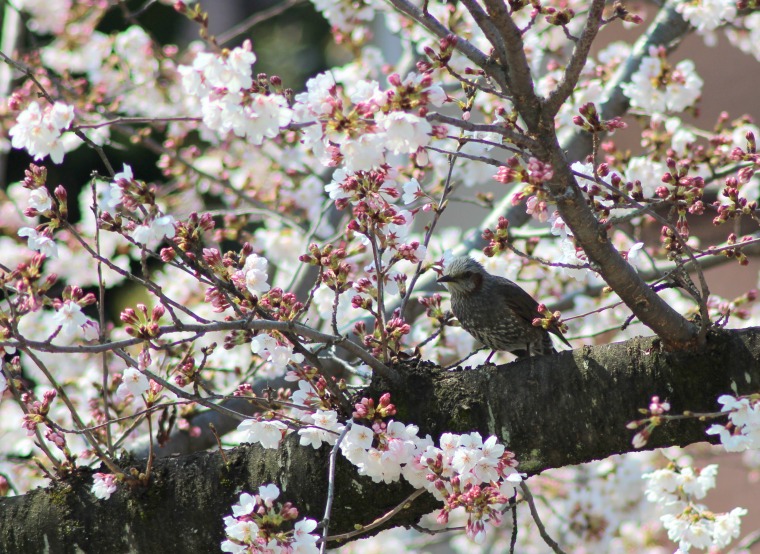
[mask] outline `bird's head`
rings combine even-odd
[[[442,284],[453,294],[470,294],[476,291],[482,286],[483,280],[487,274],[482,265],[470,257],[463,256],[454,259],[445,267],[443,276],[436,281]]]

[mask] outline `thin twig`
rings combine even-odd
[[[486,348],[480,348],[475,350],[465,357],[444,368],[443,367],[444,371],[448,371],[454,368],[460,366],[464,362],[481,351],[486,350]]]
[[[511,500],[512,524],[512,530],[510,542],[510,554],[514,554],[514,549],[516,545],[518,531],[517,522],[517,491],[516,488]]]
[[[276,16],[299,4],[306,4],[305,0],[287,0],[281,3],[264,10],[255,13],[216,37],[218,44],[222,45],[234,39],[250,30],[255,26]]]
[[[99,323],[98,336],[98,340],[101,344],[107,341],[107,329],[105,317],[105,284],[103,276],[103,265],[101,261],[97,261],[96,266],[98,285],[98,318]],[[106,353],[101,354],[102,390],[104,416],[106,421],[110,421],[110,405],[108,391],[108,378],[109,374]],[[95,221],[98,222],[98,208],[96,183],[93,178],[91,182],[92,204],[91,208]],[[111,425],[105,426],[106,440],[106,447],[110,456],[114,456],[113,439],[111,432]],[[101,257],[100,226],[95,224],[95,250],[98,256]]]
[[[148,458],[146,464],[144,483],[146,485],[150,482],[150,478],[152,467],[155,457],[153,443],[152,420],[152,413],[149,412],[146,417],[147,417],[149,445],[148,446]]]
[[[760,542],[760,529],[756,529],[745,536],[728,554],[743,554],[750,551],[752,547]]]
[[[509,129],[503,125],[491,124],[480,124],[474,123],[439,113],[431,113],[426,116],[427,121],[433,122],[444,123],[471,132],[484,132],[498,134],[503,136],[512,143],[529,150],[534,151],[540,151],[541,145],[533,139],[521,133]]]
[[[29,409],[27,405],[21,398],[21,393],[17,388],[14,381],[14,377],[4,363],[0,365],[0,374],[4,374],[9,388],[15,400],[25,415],[29,414]],[[48,447],[44,439],[39,426],[35,426],[34,432],[37,439],[36,444],[47,457],[57,472],[59,471],[61,464]]]
[[[384,524],[403,509],[404,509],[417,498],[426,492],[424,489],[417,489],[398,505],[390,511],[373,522],[354,531],[338,535],[327,537],[326,540],[331,541],[343,541],[366,533]]]
[[[215,438],[218,446],[221,457],[226,466],[229,462],[229,460],[223,448],[222,442],[220,437],[213,422],[209,422],[208,426]]]
[[[523,481],[520,485],[523,497],[528,503],[532,517],[539,531],[540,535],[546,544],[557,554],[566,554],[552,538],[548,535],[537,511],[534,499],[526,483]]]
[[[322,538],[322,542],[320,546],[320,554],[324,554],[327,543],[330,519],[334,497],[335,479],[335,469],[337,453],[341,443],[352,426],[352,421],[347,421],[344,427],[331,451],[329,459],[328,480],[328,494],[326,503],[325,512],[322,522],[323,527]]]
[[[339,346],[357,357],[381,375],[392,380],[397,378],[396,372],[378,360],[362,347],[343,336],[336,336],[318,331],[305,325],[291,321],[279,321],[259,319],[254,320],[240,319],[241,320],[223,321],[195,324],[170,325],[158,327],[157,337],[167,334],[179,332],[186,332],[205,333],[216,331],[247,330],[272,330],[299,335],[317,342]],[[10,340],[0,341],[0,346],[21,348],[25,346],[34,350],[55,353],[97,353],[121,349],[141,343],[144,339],[136,337],[121,340],[89,345],[78,345],[70,346],[53,344],[49,341]]]
[[[447,177],[437,206],[434,211],[434,216],[432,221],[428,226],[423,242],[423,246],[427,249],[434,230],[441,216],[447,205],[448,196],[453,189],[451,181],[456,158],[464,144],[460,139],[456,153],[449,154],[449,165]],[[417,281],[421,274],[424,260],[420,260],[417,265],[415,272],[411,280],[400,306],[399,313],[403,319],[408,301],[412,294]]]
[[[33,353],[29,347],[22,344],[19,348],[24,353],[31,359],[44,375],[68,409],[74,423],[82,430],[86,427],[73,403],[68,396],[64,389],[52,375],[46,365]],[[94,453],[114,474],[123,473],[111,457],[102,450],[94,434],[86,432],[84,434]]]

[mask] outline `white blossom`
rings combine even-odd
[[[249,419],[242,422],[237,429],[244,434],[243,442],[260,443],[264,448],[271,449],[277,449],[285,431],[287,431],[287,426],[282,422],[275,420],[268,420],[258,421],[254,419]]]
[[[251,340],[251,351],[269,364],[269,375],[283,375],[289,363],[299,363],[303,362],[304,358],[302,354],[293,352],[292,346],[278,344],[274,338],[262,332]]]
[[[119,386],[116,393],[119,398],[125,398],[130,392],[133,396],[137,397],[149,390],[149,382],[146,376],[136,368],[130,367],[125,369],[122,375],[122,382]]]
[[[420,185],[417,179],[411,179],[410,181],[406,182],[403,186],[404,193],[402,197],[403,204],[409,204],[413,202],[422,194],[422,190]]]
[[[131,166],[124,164],[123,165],[122,171],[115,174],[109,186],[108,190],[104,193],[103,200],[103,204],[110,209],[116,208],[123,200],[123,191],[119,183],[122,181],[130,182],[134,180],[134,176]]]
[[[169,215],[165,215],[156,218],[147,225],[137,225],[131,234],[132,238],[138,243],[147,245],[154,242],[159,241],[165,237],[169,239],[173,238],[176,232],[174,225],[175,220],[173,216]]]
[[[192,66],[180,66],[178,70],[182,76],[182,84],[186,93],[199,99],[204,123],[211,129],[221,134],[232,132],[256,145],[260,145],[267,138],[275,137],[281,129],[289,124],[293,117],[293,113],[284,97],[278,94],[258,94],[249,91],[253,83],[252,72],[252,65],[256,60],[256,56],[250,49],[250,41],[241,46],[231,50],[224,56],[202,52],[197,54]]]
[[[245,278],[246,287],[251,294],[259,296],[270,289],[270,285],[267,282],[268,277],[267,272],[268,263],[267,259],[254,254],[250,254],[246,259],[244,266],[242,270],[244,274]]]
[[[252,513],[256,505],[256,498],[252,495],[248,493],[242,493],[239,498],[238,503],[232,505],[232,509],[233,515],[238,517]]]
[[[708,31],[713,31],[726,22],[731,22],[737,16],[736,3],[732,0],[697,0],[691,1],[679,2],[676,6],[676,11],[682,14],[685,19],[701,33]]]
[[[337,412],[333,410],[328,411],[318,410],[313,414],[308,415],[302,419],[302,423],[312,424],[302,428],[298,431],[301,446],[311,446],[315,449],[320,448],[323,442],[329,445],[334,445],[343,426],[338,423]]]
[[[43,110],[37,102],[32,102],[26,109],[19,114],[16,124],[8,131],[12,139],[11,143],[14,148],[24,149],[38,161],[49,155],[54,163],[59,164],[63,161],[64,151],[64,145],[61,139],[62,132],[69,127],[74,117],[73,106],[69,106],[57,101],[53,106],[49,106]]]
[[[703,80],[697,75],[694,63],[690,60],[684,60],[678,63],[665,74],[665,61],[653,50],[649,56],[643,58],[637,72],[631,77],[631,81],[622,85],[623,92],[631,100],[631,106],[639,108],[651,114],[671,112],[680,112],[693,105],[700,96],[703,84]],[[663,84],[662,80],[663,74],[667,75],[667,80]]]
[[[29,195],[28,206],[42,213],[52,209],[52,198],[46,188],[41,187],[30,191]]]
[[[329,114],[333,109],[332,96],[331,91],[336,85],[334,78],[330,73],[321,73],[311,78],[306,82],[306,91],[296,95],[295,99],[296,105],[296,111],[301,114],[299,120],[308,114],[310,116],[317,116]]]
[[[658,505],[663,514],[660,518],[671,540],[677,543],[680,552],[689,552],[691,548],[706,549],[714,547],[722,548],[739,535],[740,527],[740,517],[748,513],[742,508],[736,508],[727,514],[715,514],[695,501],[705,497],[708,490],[714,488],[718,465],[709,465],[701,470],[696,470],[690,466],[676,466],[672,464],[668,467],[642,475],[643,479],[647,481],[646,494],[647,500]]]
[[[38,251],[50,258],[58,258],[58,246],[51,238],[39,233],[34,228],[24,227],[18,231],[18,235],[22,237],[27,237],[27,244],[28,248]]]
[[[340,149],[341,153],[344,157],[343,163],[347,172],[353,173],[361,170],[368,171],[380,167],[385,161],[385,144],[388,137],[383,133],[367,133],[359,136],[360,137],[344,140],[340,145]]]
[[[53,33],[57,34],[62,32],[68,19],[68,15],[72,5],[72,0],[19,0],[13,4],[17,9],[22,10],[31,15],[31,19],[28,23],[29,28],[35,32],[44,34]]]
[[[62,305],[56,312],[52,319],[53,323],[56,327],[60,326],[62,335],[66,337],[74,337],[89,320],[76,302],[66,301]]]
[[[272,507],[274,501],[279,497],[280,493],[280,489],[274,484],[270,483],[259,487],[258,494],[261,500],[265,506]]]
[[[93,477],[93,484],[90,491],[100,500],[107,500],[117,490],[117,482],[115,476],[111,474],[95,473]]]
[[[430,142],[431,124],[421,117],[407,113],[394,111],[387,114],[379,114],[376,118],[378,125],[385,131],[386,147],[396,154],[410,154],[416,152],[418,148],[425,146]]]
[[[716,434],[720,436],[723,447],[730,452],[740,452],[752,448],[760,448],[760,401],[750,401],[747,397],[742,398],[729,395],[723,395],[718,398],[718,402],[723,405],[722,412],[728,412],[728,419],[734,425],[731,431],[721,424],[714,424],[707,429],[707,434],[712,435]]]
[[[737,507],[733,509],[728,513],[720,514],[715,518],[713,529],[713,541],[718,548],[724,548],[734,539],[739,537],[741,524],[741,517],[749,513],[746,509]]]

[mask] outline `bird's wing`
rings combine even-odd
[[[523,320],[531,324],[534,319],[542,316],[537,310],[538,302],[528,293],[517,284],[505,278],[495,277],[498,281],[499,285],[496,289],[502,296],[508,306]]]
[[[497,277],[500,285],[498,289],[502,294],[508,306],[522,319],[532,325],[533,319],[545,317],[537,310],[538,302],[531,295],[515,283],[505,278]],[[562,342],[568,346],[571,346],[560,330],[553,326],[548,329],[548,331],[560,338]]]

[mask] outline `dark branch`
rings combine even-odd
[[[647,406],[653,394],[670,401],[674,415],[686,410],[709,412],[717,410],[716,398],[736,386],[740,393],[754,392],[751,384],[760,382],[760,327],[711,334],[703,351],[665,352],[656,338],[639,338],[621,343],[581,349],[510,364],[467,371],[444,372],[429,363],[402,368],[402,383],[387,385],[377,380],[366,393],[376,397],[389,390],[398,409],[397,420],[419,424],[421,434],[479,431],[484,437],[495,433],[520,460],[520,470],[529,474],[631,451],[632,433],[625,424],[639,416],[637,409]],[[278,451],[244,446],[228,451],[226,464],[219,452],[160,459],[154,464],[152,484],[146,489],[123,487],[107,501],[97,501],[90,492],[91,474],[86,469],[62,483],[17,497],[0,499],[0,551],[66,553],[75,551],[100,552],[217,552],[224,532],[222,520],[242,490],[253,491],[262,483],[275,482],[283,489],[283,500],[293,501],[302,515],[320,519],[327,496],[328,446],[316,451],[298,445],[298,435],[289,436]],[[332,534],[350,532],[355,524],[368,524],[397,506],[413,491],[406,484],[374,484],[339,456],[335,476],[335,498],[330,527]],[[706,441],[705,424],[695,420],[680,420],[656,430],[647,447],[655,448]],[[436,508],[433,499],[425,494],[390,520],[387,526],[413,525],[421,515]],[[120,460],[122,468],[140,463]],[[165,522],[171,519],[173,528],[168,533]]]

